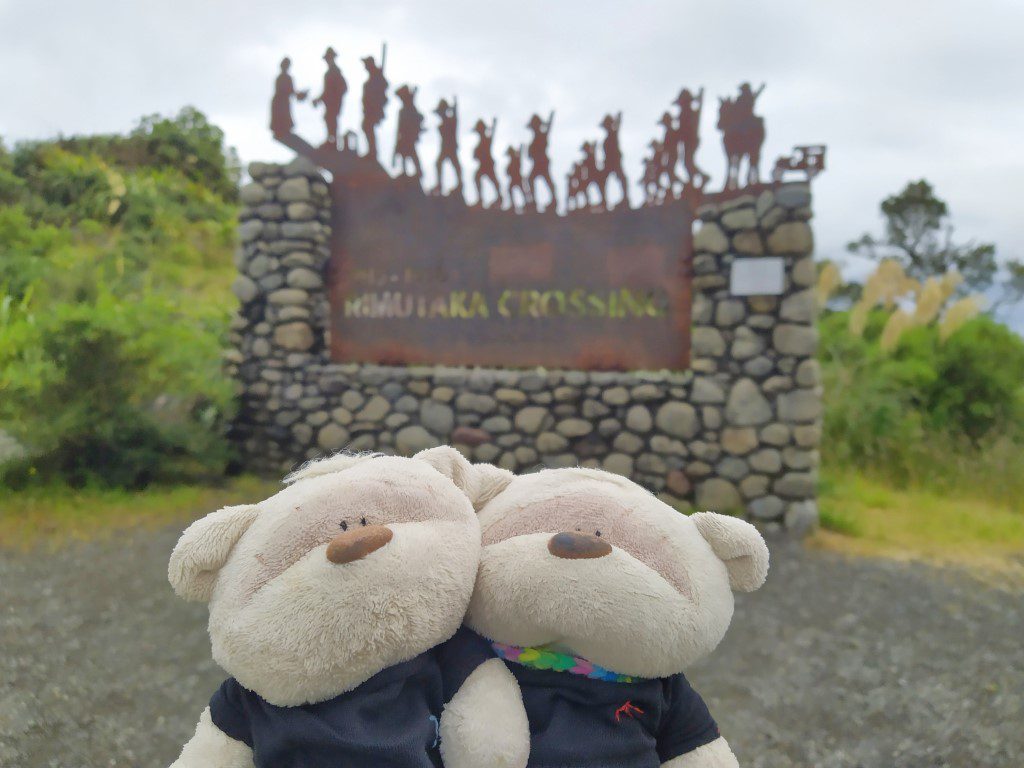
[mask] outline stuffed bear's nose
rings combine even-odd
[[[393,539],[393,532],[389,527],[378,525],[373,525],[355,529],[338,535],[329,542],[326,552],[327,559],[331,562],[337,564],[344,564],[359,560],[388,544]]]
[[[590,559],[602,557],[611,553],[612,549],[611,545],[597,536],[578,532],[561,532],[554,535],[549,541],[548,546],[549,552],[557,557],[565,559]]]

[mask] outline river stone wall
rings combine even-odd
[[[452,443],[468,457],[520,472],[544,466],[595,466],[630,477],[676,507],[740,512],[763,527],[805,532],[818,521],[815,498],[821,430],[821,390],[816,345],[810,194],[807,184],[791,184],[698,209],[694,240],[692,363],[688,372],[599,372],[431,367],[394,367],[333,363],[329,358],[329,307],[325,283],[329,257],[329,188],[316,169],[301,159],[286,165],[252,164],[250,183],[243,187],[236,292],[242,306],[233,321],[228,366],[240,389],[240,410],[232,432],[247,467],[268,473],[292,468],[304,460],[340,450],[409,454],[441,443]],[[782,295],[733,296],[729,276],[735,259],[764,256],[782,257],[785,284]]]

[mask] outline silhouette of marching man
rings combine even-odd
[[[474,150],[474,158],[477,163],[474,179],[478,202],[483,208],[482,179],[489,179],[495,191],[495,204],[502,208],[505,204],[503,193],[497,178],[492,149],[492,144],[496,126],[496,118],[493,118],[489,128],[480,118],[473,127],[478,136],[478,143]]]
[[[701,189],[710,177],[698,167],[695,162],[695,153],[699,145],[699,127],[703,103],[704,91],[702,86],[695,98],[687,87],[682,90],[675,102],[679,109],[677,133],[682,150],[683,167],[686,171],[689,184]]]
[[[657,123],[665,128],[661,143],[661,160],[658,178],[659,185],[662,189],[662,199],[676,196],[676,185],[683,186],[683,182],[675,171],[678,163],[679,145],[680,141],[678,128],[670,112],[665,112]],[[667,177],[667,184],[662,184],[662,177]]]
[[[296,91],[289,69],[291,62],[286,56],[280,63],[280,72],[275,81],[275,89],[271,105],[271,120],[270,125],[272,132],[275,136],[285,136],[291,133],[294,127],[291,111],[291,101],[293,97],[298,101],[305,101],[308,91]]]
[[[325,146],[337,147],[338,124],[344,97],[347,91],[347,84],[340,69],[336,63],[336,53],[332,47],[328,47],[324,54],[323,58],[327,64],[327,70],[324,77],[322,94],[313,101],[314,106],[324,105],[324,117],[327,133]]]
[[[662,143],[656,140],[651,140],[648,145],[651,151],[649,155],[643,159],[643,171],[642,185],[644,192],[645,205],[651,206],[659,203],[660,182],[663,151]]]
[[[508,159],[506,167],[506,174],[508,178],[507,196],[509,206],[514,211],[518,211],[514,191],[518,190],[522,199],[522,209],[528,207],[532,202],[527,185],[524,181],[522,174],[522,144],[517,147],[509,145],[505,153]]]
[[[628,182],[622,164],[622,155],[619,143],[619,130],[621,126],[622,115],[621,111],[614,117],[609,114],[605,116],[601,124],[606,133],[602,146],[604,158],[600,187],[602,199],[605,208],[609,210],[607,190],[609,179],[613,176],[617,177],[622,190],[623,202],[627,208],[631,207]]]
[[[528,154],[531,161],[531,168],[528,179],[528,186],[532,203],[535,209],[539,211],[536,183],[538,179],[543,180],[548,188],[551,201],[548,206],[554,208],[556,201],[554,186],[550,173],[550,165],[548,155],[548,146],[549,136],[554,116],[553,110],[547,121],[543,121],[538,114],[534,114],[526,127],[532,129],[533,137],[528,148]]]
[[[417,179],[422,178],[422,170],[419,159],[416,145],[423,130],[423,116],[416,108],[414,101],[418,89],[410,89],[407,85],[403,85],[395,91],[402,105],[399,113],[395,148],[392,159],[392,167],[401,159],[401,172],[403,176],[407,175],[407,161],[411,161],[414,169],[413,176]]]
[[[438,127],[441,145],[440,150],[436,163],[437,184],[434,190],[435,194],[443,194],[443,165],[446,160],[452,165],[457,181],[455,191],[461,193],[463,183],[457,143],[458,129],[457,99],[453,97],[451,104],[444,98],[440,99],[435,113],[440,119]]]
[[[363,87],[362,98],[363,116],[362,127],[367,143],[367,157],[377,161],[378,155],[376,132],[378,126],[384,118],[386,105],[388,100],[387,92],[388,83],[384,76],[384,69],[387,49],[385,43],[383,47],[379,67],[371,56],[362,59],[368,75]]]

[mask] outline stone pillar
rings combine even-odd
[[[694,238],[693,367],[696,376],[693,399],[703,410],[706,446],[686,470],[695,483],[697,508],[744,507],[751,518],[761,523],[780,523],[801,533],[817,523],[816,491],[822,407],[819,364],[814,357],[818,340],[813,286],[816,279],[811,228],[810,190],[807,184],[790,184],[698,210],[701,222]],[[782,295],[731,296],[728,281],[736,258],[780,257],[785,265]]]

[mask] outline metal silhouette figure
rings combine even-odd
[[[495,134],[497,118],[494,117],[489,127],[479,118],[473,129],[477,134],[479,140],[473,152],[477,167],[473,177],[479,206],[483,206],[482,182],[485,178],[490,181],[495,193],[495,200],[492,204],[503,208],[505,204],[503,192],[498,182],[492,148],[494,134]]]
[[[622,204],[627,208],[631,207],[628,181],[622,165],[622,155],[619,140],[619,134],[622,118],[621,110],[614,118],[611,114],[606,115],[601,124],[606,134],[602,144],[603,154],[603,163],[601,171],[601,197],[605,208],[609,210],[608,199],[608,185],[611,178],[616,177],[621,187],[622,193]]]
[[[291,111],[291,102],[292,98],[300,102],[305,100],[309,91],[296,91],[290,72],[291,59],[284,57],[280,64],[280,71],[275,82],[275,88],[271,104],[271,116],[270,127],[273,135],[278,137],[290,134],[295,129]]]
[[[442,97],[434,112],[439,118],[438,130],[440,138],[440,151],[435,165],[437,182],[433,192],[437,194],[443,194],[443,167],[446,160],[450,164],[456,177],[456,185],[453,191],[461,193],[463,185],[461,164],[458,155],[458,109],[457,100],[454,96],[451,103]]]
[[[570,170],[566,175],[566,210],[569,212],[584,208],[590,204],[582,187],[583,181],[583,172],[582,163],[578,161],[572,165]]]
[[[672,115],[668,112],[664,112],[658,123],[663,127],[663,136],[660,142],[661,150],[659,165],[658,181],[661,199],[677,196],[677,186],[681,188],[685,185],[676,170],[678,164],[680,139],[677,125]]]
[[[764,90],[764,83],[754,92],[749,83],[744,83],[740,86],[738,96],[733,99],[720,99],[719,117],[717,126],[722,131],[723,145],[727,160],[728,169],[725,189],[735,189],[741,187],[740,170],[743,159],[747,158],[747,174],[744,186],[756,184],[760,182],[759,171],[760,154],[765,137],[764,119],[754,114],[756,100]]]
[[[644,204],[648,206],[656,205],[660,200],[660,180],[662,173],[663,147],[661,142],[652,139],[649,144],[650,154],[643,159],[643,174],[641,183],[644,193]]]
[[[338,125],[345,95],[347,91],[347,83],[340,69],[336,63],[337,54],[332,47],[328,47],[324,54],[323,59],[328,64],[324,77],[322,94],[312,101],[313,106],[324,106],[324,118],[327,135],[324,146],[337,147],[338,137]]]
[[[388,82],[384,75],[387,48],[385,43],[382,48],[379,66],[374,60],[372,56],[363,57],[362,61],[367,71],[367,79],[363,86],[362,97],[362,106],[363,110],[362,129],[367,145],[367,157],[378,161],[377,135],[377,128],[384,118],[386,105],[388,100]]]
[[[516,212],[524,210],[532,204],[532,199],[529,192],[529,185],[524,180],[522,173],[522,160],[523,148],[521,144],[517,147],[509,145],[506,150],[505,154],[508,159],[505,170],[508,179],[507,196],[509,208]],[[515,192],[518,191],[522,201],[521,206],[517,207]]]
[[[582,149],[583,157],[579,164],[580,177],[579,184],[588,208],[592,207],[590,191],[591,185],[597,188],[597,206],[601,208],[607,208],[604,192],[603,174],[597,160],[596,141],[583,142]]]
[[[410,175],[418,180],[422,178],[422,169],[418,155],[417,144],[422,133],[424,117],[416,108],[414,100],[419,88],[410,89],[408,85],[403,85],[394,92],[401,102],[401,107],[398,118],[396,142],[392,160],[393,167],[400,161],[401,175],[406,177]],[[410,174],[406,171],[410,162],[414,171]]]
[[[810,181],[825,168],[826,145],[801,145],[795,147],[791,155],[778,157],[774,167],[772,177],[774,182],[782,182],[788,172],[804,172],[806,181]]]
[[[687,181],[690,185],[700,189],[708,182],[709,176],[696,165],[695,154],[699,144],[699,129],[705,88],[701,87],[695,97],[688,88],[684,88],[680,93],[675,102],[679,109],[679,114],[677,118],[677,134],[682,152],[682,162],[687,175]]]
[[[534,133],[528,148],[528,154],[531,161],[531,169],[527,180],[533,207],[540,212],[537,196],[537,180],[543,180],[548,189],[550,199],[549,208],[554,209],[556,201],[556,194],[550,171],[550,162],[548,156],[549,135],[555,114],[553,110],[545,122],[537,113],[532,116],[526,127]]]

